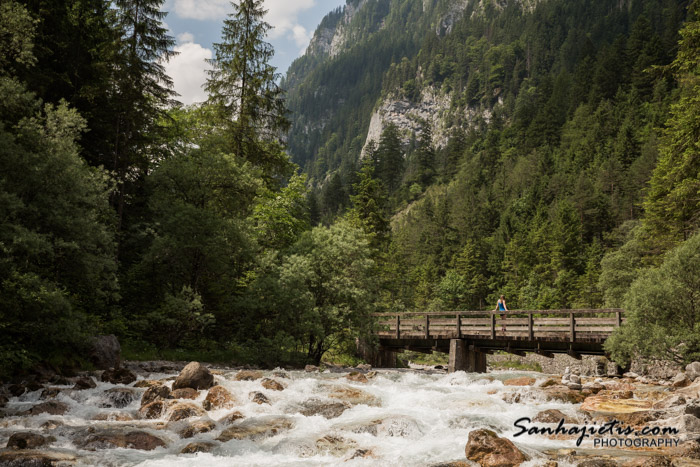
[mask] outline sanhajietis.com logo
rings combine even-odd
[[[679,434],[679,430],[673,427],[655,426],[647,426],[636,429],[624,424],[618,420],[612,420],[602,424],[565,425],[565,420],[561,418],[556,427],[535,425],[529,417],[522,417],[514,422],[515,427],[518,431],[514,434],[514,438],[524,435],[564,436],[576,436],[576,446],[580,446],[586,440],[592,441],[593,447],[606,448],[668,448],[678,446],[680,440],[674,436]]]

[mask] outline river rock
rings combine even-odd
[[[192,400],[196,399],[199,395],[199,391],[189,387],[187,388],[182,388],[174,390],[170,394],[170,398],[175,399],[187,399]]]
[[[113,335],[109,335],[105,336],[98,336],[93,339],[89,358],[97,369],[108,370],[111,368],[119,368],[121,364],[121,348],[118,339]]]
[[[110,369],[106,370],[102,373],[101,380],[112,384],[127,385],[132,383],[136,381],[136,377],[134,373],[129,370],[125,368],[119,368],[117,369]]]
[[[652,406],[652,402],[648,400],[630,399],[616,399],[608,395],[599,395],[590,396],[586,398],[580,408],[581,411],[590,412],[602,412],[607,413],[622,414],[643,411],[648,411]]]
[[[133,387],[136,388],[145,388],[147,389],[156,386],[163,386],[164,382],[157,380],[141,380],[134,383]]]
[[[211,420],[199,420],[193,422],[189,424],[184,428],[178,431],[178,433],[182,439],[190,438],[198,434],[210,432],[216,428],[216,423]]]
[[[689,386],[692,382],[686,374],[681,372],[676,375],[671,382],[672,387],[680,388]]]
[[[559,423],[560,420],[565,420],[565,423],[572,423],[569,421],[565,419],[567,419],[566,415],[562,412],[558,410],[554,409],[549,409],[544,411],[539,412],[532,420],[533,422],[550,423]]]
[[[337,418],[346,410],[350,408],[350,404],[343,402],[325,401],[318,399],[308,399],[300,405],[298,412],[305,416],[309,416],[320,415],[327,419]]]
[[[484,429],[470,431],[468,442],[465,448],[466,457],[470,460],[478,463],[483,467],[497,467],[518,466],[527,460],[526,456],[513,444],[510,440],[498,437],[495,432]]]
[[[341,437],[329,435],[316,440],[315,445],[320,454],[328,454],[337,457],[344,455],[350,450],[357,448],[357,443],[352,440],[349,440]]]
[[[366,391],[349,386],[330,386],[328,389],[328,398],[337,399],[348,403],[353,406],[357,405],[380,406],[380,401],[374,396]]]
[[[60,388],[52,387],[48,387],[50,388],[45,388],[42,392],[40,396],[40,399],[44,400],[49,399],[53,399],[55,398],[61,393],[62,389]]]
[[[232,424],[238,420],[245,418],[239,411],[235,411],[235,412],[229,414],[219,420],[218,423],[224,425],[224,426],[228,426]]]
[[[190,402],[180,402],[182,403],[177,403],[169,407],[168,421],[173,422],[183,420],[187,418],[204,416],[205,412],[202,408],[195,404]]]
[[[26,450],[7,450],[0,453],[0,465],[11,467],[35,467],[73,465],[77,459],[75,455],[62,452]]]
[[[30,415],[32,416],[46,413],[52,415],[63,415],[70,409],[66,403],[55,401],[46,401],[48,402],[41,403],[24,412],[23,411],[23,415]]]
[[[93,389],[97,386],[95,382],[91,376],[85,376],[78,379],[75,383],[72,389],[75,390],[82,390]]]
[[[216,438],[219,441],[226,442],[234,439],[238,440],[247,439],[254,441],[273,436],[288,431],[294,427],[294,423],[291,419],[279,417],[264,417],[245,420],[226,429]]]
[[[48,442],[47,438],[39,434],[28,432],[13,433],[9,439],[6,447],[14,449],[35,449],[44,445]]]
[[[660,400],[653,403],[653,409],[666,409],[686,404],[686,399],[683,395],[677,394],[672,394]]]
[[[306,373],[307,372],[315,372],[319,371],[319,368],[317,366],[311,365],[306,365],[304,369]]]
[[[155,385],[147,389],[144,393],[141,400],[141,407],[144,407],[158,400],[164,400],[170,398],[171,391],[168,387],[158,384],[160,385]]]
[[[240,370],[233,379],[236,381],[252,381],[263,378],[263,374],[262,371],[254,370]]]
[[[216,446],[216,444],[208,442],[195,442],[189,444],[179,452],[183,454],[208,453],[212,451]]]
[[[266,378],[264,379],[263,379],[261,383],[263,387],[269,390],[273,390],[280,391],[284,390],[284,388],[281,383],[278,382],[272,379]]]
[[[168,407],[176,403],[175,401],[167,401],[159,399],[143,406],[139,409],[139,413],[142,418],[147,419],[156,419],[161,417]]]
[[[585,401],[586,396],[579,392],[562,385],[557,385],[548,387],[541,392],[547,401],[558,401],[576,404]]]
[[[107,407],[124,408],[137,398],[136,393],[132,388],[112,388],[104,392],[107,401],[100,406],[103,407]]]
[[[368,378],[363,374],[359,372],[352,372],[345,376],[350,381],[361,383],[366,383],[368,382]]]
[[[228,390],[222,386],[216,386],[211,388],[202,404],[205,410],[215,410],[223,408],[230,408],[235,406],[237,402],[233,395]]]
[[[252,402],[254,402],[260,405],[265,404],[270,404],[269,400],[263,393],[259,392],[251,392],[249,396],[251,397]]]
[[[693,362],[689,364],[688,364],[685,369],[686,374],[691,381],[693,381],[700,376],[700,362]]]
[[[209,369],[205,367],[198,362],[192,362],[184,367],[174,382],[172,388],[173,390],[183,388],[191,388],[199,390],[211,388],[214,384],[214,378]]]
[[[9,399],[7,396],[0,394],[0,408],[4,408],[9,401]]]
[[[135,420],[131,414],[123,412],[104,412],[95,415],[91,420],[102,421],[115,421],[119,422],[130,421]]]
[[[597,457],[599,458],[585,459],[581,460],[577,465],[579,467],[617,467],[619,464],[615,460],[607,458]]]
[[[545,388],[558,385],[561,384],[555,380],[551,378],[549,378],[537,386],[540,388]]]
[[[536,380],[535,378],[527,377],[521,377],[517,378],[513,378],[503,381],[503,384],[507,386],[531,386],[535,384]]]
[[[76,444],[82,449],[93,451],[97,450],[119,448],[142,450],[150,451],[159,447],[167,447],[166,443],[162,439],[147,432],[138,430],[130,431],[103,430],[89,435],[76,441]]]

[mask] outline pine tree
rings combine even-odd
[[[144,178],[149,169],[151,154],[158,130],[158,122],[165,114],[165,108],[176,103],[172,99],[176,94],[172,89],[172,79],[166,74],[163,62],[177,53],[172,50],[175,40],[168,35],[162,21],[167,14],[161,11],[162,0],[119,0],[115,2],[117,7],[117,27],[121,34],[121,46],[114,60],[114,93],[115,110],[113,132],[112,161],[107,165],[116,175],[119,190],[114,198],[118,214],[118,231],[122,228],[126,200],[142,186]]]
[[[209,102],[217,106],[230,138],[229,150],[263,168],[267,177],[288,174],[290,167],[289,162],[281,147],[280,138],[288,129],[290,124],[286,116],[287,112],[282,90],[277,84],[278,75],[275,68],[269,64],[274,52],[270,44],[263,41],[270,25],[263,20],[266,11],[263,7],[263,0],[242,0],[238,3],[232,3],[234,10],[225,21],[222,33],[222,42],[214,44],[215,58],[208,61],[214,67],[208,71],[209,76],[205,87],[209,94]]]
[[[377,154],[380,171],[380,177],[391,194],[397,189],[402,176],[403,166],[403,157],[401,143],[397,126],[390,122],[383,130],[380,137],[380,141],[377,150]]]
[[[384,211],[384,191],[379,180],[374,177],[374,168],[371,160],[366,158],[359,172],[359,180],[352,186],[356,194],[351,196],[352,207],[348,214],[349,221],[354,226],[362,229],[367,235],[370,240],[370,245],[377,247],[384,243],[388,239],[389,229],[389,224]]]
[[[435,173],[435,151],[432,145],[432,125],[427,121],[424,125],[418,141],[417,155],[418,177],[418,181],[423,187],[427,187],[433,180]]]

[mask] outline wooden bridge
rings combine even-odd
[[[428,353],[435,351],[449,353],[449,371],[486,372],[486,354],[498,350],[520,355],[533,352],[549,357],[556,353],[566,353],[579,359],[582,354],[604,355],[603,343],[624,321],[624,309],[567,309],[563,310],[516,310],[505,312],[495,311],[462,311],[377,314],[377,335],[380,345],[380,357],[390,362],[397,351],[410,350]]]

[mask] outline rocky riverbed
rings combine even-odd
[[[53,377],[53,381],[6,385],[0,391],[0,465],[22,466],[47,465],[163,466],[192,465],[348,465],[457,466],[464,465],[503,466],[691,466],[700,465],[700,399],[700,368],[693,367],[671,379],[656,379],[631,373],[622,378],[582,376],[571,370],[561,375],[500,371],[487,374],[446,373],[441,370],[374,370],[366,366],[355,369],[331,368],[320,370],[310,367],[303,371],[210,368],[197,364],[150,363],[128,364],[123,369],[88,373],[72,378]],[[577,445],[578,433],[560,432],[563,428],[602,427],[613,422],[636,431],[629,435],[590,435]],[[556,434],[526,433],[516,436],[521,427],[541,429],[562,427]],[[610,439],[632,439],[630,445],[611,446]],[[635,444],[634,439],[655,439],[654,446]],[[670,427],[678,432],[661,435],[660,430]],[[634,434],[645,429],[653,432],[647,435]],[[595,445],[607,439],[607,446]]]

